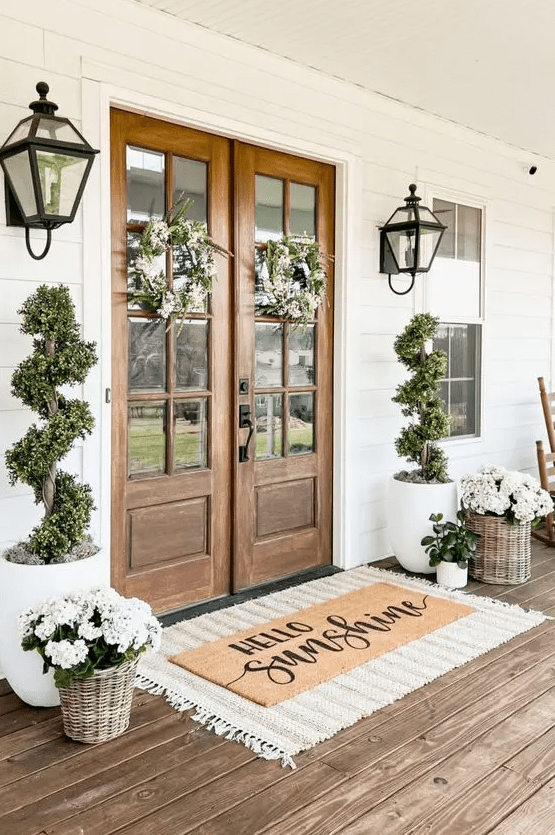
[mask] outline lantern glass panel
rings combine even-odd
[[[413,231],[401,230],[391,230],[385,232],[393,254],[400,271],[409,271],[415,268],[415,250],[414,248],[415,236]]]
[[[29,118],[18,124],[12,133],[8,138],[4,144],[4,148],[27,137],[32,123],[33,117],[29,117]]]
[[[26,218],[34,216],[38,213],[35,194],[33,186],[29,156],[27,150],[23,150],[18,153],[4,159],[3,164],[21,205],[23,213]]]
[[[393,225],[391,224],[413,222],[416,220],[414,209],[412,206],[406,206],[399,207],[388,221],[386,225]]]
[[[442,233],[442,229],[432,229],[425,227],[421,227],[420,234],[421,232],[418,265],[418,270],[427,271],[431,265],[437,245]]]
[[[74,127],[66,121],[46,116],[41,116],[38,122],[35,135],[38,138],[71,143],[78,144],[85,147],[82,138]]]
[[[420,221],[426,223],[431,223],[435,224],[439,221],[430,210],[425,206],[419,208],[419,213]]]
[[[76,199],[89,161],[83,157],[37,150],[37,160],[45,215],[71,216]]]

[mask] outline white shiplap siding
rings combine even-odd
[[[445,195],[468,196],[485,205],[485,301],[483,342],[484,406],[482,439],[446,443],[454,478],[488,460],[535,473],[534,440],[544,435],[537,391],[537,375],[551,379],[553,347],[553,204],[555,165],[546,160],[533,180],[522,173],[521,152],[481,135],[256,49],[125,0],[50,0],[46,16],[42,0],[3,0],[0,15],[3,45],[0,60],[0,140],[25,115],[37,81],[47,80],[61,113],[89,127],[87,138],[102,151],[85,194],[86,229],[81,220],[54,233],[52,250],[44,262],[33,262],[26,253],[21,231],[0,226],[0,450],[22,434],[32,416],[10,397],[10,372],[29,350],[28,341],[18,333],[16,310],[22,299],[42,281],[69,283],[88,339],[101,343],[102,363],[84,389],[99,423],[94,438],[76,451],[69,464],[91,481],[98,506],[93,532],[106,545],[109,541],[110,410],[102,395],[110,383],[109,228],[107,110],[110,97],[134,109],[210,130],[338,163],[359,173],[339,182],[338,308],[344,311],[337,324],[338,364],[336,413],[345,424],[335,428],[344,440],[338,450],[335,518],[337,559],[343,566],[363,563],[388,554],[384,495],[389,475],[400,467],[392,442],[403,421],[391,398],[404,373],[395,360],[391,342],[422,303],[424,278],[418,276],[416,291],[402,298],[393,295],[378,272],[379,227],[406,196],[409,182],[417,181],[422,198],[440,188]],[[9,487],[5,475],[0,481],[0,543],[25,535],[37,514],[29,490]],[[86,241],[92,227],[96,230],[93,245]]]

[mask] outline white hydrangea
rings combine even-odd
[[[482,515],[490,514],[521,522],[530,522],[551,512],[553,504],[549,493],[542,489],[538,481],[529,475],[508,471],[501,467],[486,464],[476,474],[465,476],[461,481],[461,500],[465,508]]]
[[[135,655],[147,648],[157,650],[160,644],[161,630],[159,622],[152,614],[150,605],[136,598],[126,599],[111,588],[99,587],[92,590],[50,599],[36,607],[22,613],[19,618],[19,625],[22,641],[35,637],[51,666],[68,670],[77,667],[89,658],[94,659],[94,654],[88,655],[92,647],[102,646],[103,667],[115,663],[110,656],[124,654],[131,649]],[[58,639],[54,641],[54,633]]]
[[[48,641],[45,648],[45,653],[50,659],[53,666],[65,669],[69,669],[85,661],[88,655],[88,647],[84,640],[80,639],[70,641],[65,639],[60,641]]]

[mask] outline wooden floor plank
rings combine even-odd
[[[342,782],[344,778],[327,765],[316,762],[302,769],[295,779],[295,790],[291,790],[290,782],[286,779],[282,779],[267,789],[215,817],[190,831],[190,835],[243,835],[253,835],[254,831],[261,833],[270,826],[295,813],[298,808],[308,804]]]
[[[527,799],[499,825],[492,829],[487,830],[488,835],[552,835],[555,831],[555,780],[540,789]]]

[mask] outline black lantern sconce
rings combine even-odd
[[[58,106],[45,98],[50,88],[45,82],[40,82],[35,86],[40,98],[29,105],[34,114],[22,120],[12,132],[0,150],[0,162],[5,176],[6,218],[7,225],[25,227],[26,244],[30,255],[36,260],[44,258],[49,251],[52,230],[74,220],[94,159],[97,153],[68,119],[54,116]],[[33,253],[30,245],[29,228],[45,228],[47,235],[46,246],[40,256]]]
[[[446,228],[426,206],[419,206],[421,198],[416,195],[416,185],[412,183],[409,187],[410,195],[404,199],[406,205],[398,208],[380,230],[380,272],[389,274],[388,281],[390,289],[398,295],[404,295],[411,291],[417,273],[425,273],[430,270],[444,232]],[[391,284],[391,274],[408,273],[413,277],[410,286],[404,291],[396,291]]]

